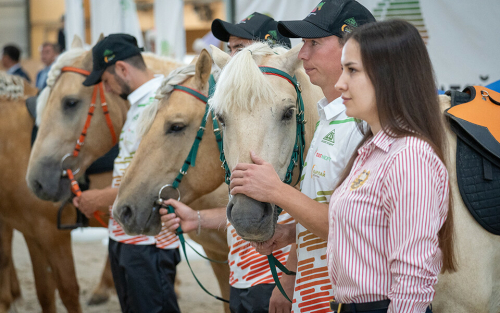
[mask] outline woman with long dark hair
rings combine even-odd
[[[432,65],[424,43],[417,29],[405,21],[393,20],[363,25],[349,36],[343,49],[342,62],[343,72],[335,87],[342,93],[347,115],[365,121],[364,138],[348,165],[340,184],[332,195],[329,210],[329,232],[327,253],[329,273],[334,287],[335,302],[331,304],[333,310],[344,312],[430,312],[429,306],[434,296],[434,286],[441,271],[454,271],[452,232],[453,226],[448,175],[444,160],[446,148],[444,125],[439,107]]]

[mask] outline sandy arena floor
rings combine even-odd
[[[121,312],[117,296],[113,295],[107,303],[97,306],[88,306],[86,303],[99,280],[104,264],[104,260],[107,255],[107,248],[99,238],[90,238],[90,241],[74,240],[73,249],[78,280],[80,287],[80,296],[83,312],[88,313],[117,313]],[[22,291],[23,298],[12,307],[10,313],[33,313],[42,312],[37,300],[31,263],[24,239],[20,233],[16,232],[14,238],[13,246],[14,260]],[[177,268],[177,274],[181,281],[179,304],[183,313],[209,313],[223,312],[222,304],[204,293],[193,278],[185,261],[182,261]],[[195,259],[190,257],[191,264],[198,277],[207,289],[216,294],[220,293],[218,285],[208,262],[199,258]],[[57,295],[57,312],[67,312]]]

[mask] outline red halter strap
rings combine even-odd
[[[101,105],[113,142],[113,146],[117,143],[117,139],[109,113],[105,98],[102,82],[100,83],[94,86],[91,102],[86,121],[83,129],[73,152],[73,156],[77,157],[84,142],[95,108],[97,93],[99,90]],[[71,190],[78,198],[82,193],[78,183],[75,179],[72,170],[68,168],[66,171],[71,184]],[[79,68],[66,66],[61,69],[61,72],[71,72],[80,74],[86,76],[90,75],[90,72]],[[104,227],[108,227],[100,217],[105,214],[97,210],[94,214],[94,218]]]
[[[117,142],[117,137],[113,127],[111,119],[109,115],[109,111],[106,102],[102,82],[99,83],[95,85],[92,96],[91,103],[88,113],[86,122],[79,138],[77,141],[75,148],[73,152],[73,156],[77,157],[84,142],[95,108],[97,97],[97,93],[99,90],[101,105],[112,139],[114,146]],[[90,75],[90,72],[79,68],[71,67],[67,66],[62,68],[60,72],[72,72],[80,74],[86,76]]]

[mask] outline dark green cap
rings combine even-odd
[[[82,84],[85,86],[91,86],[97,84],[101,81],[101,77],[106,68],[114,64],[118,61],[127,59],[136,55],[139,55],[143,49],[138,47],[136,38],[127,34],[120,33],[116,34],[110,34],[96,44],[92,49],[93,65],[92,71]]]

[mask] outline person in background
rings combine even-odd
[[[6,70],[8,74],[21,76],[29,82],[31,83],[31,80],[28,74],[24,71],[19,62],[20,61],[21,51],[17,46],[13,45],[7,45],[3,47],[2,56],[2,60],[1,58],[2,65]]]
[[[58,45],[52,43],[46,42],[42,44],[41,53],[41,60],[45,67],[45,68],[39,71],[36,78],[36,87],[41,91],[46,85],[46,81],[48,73],[50,70],[51,66],[59,54],[60,53]]]

